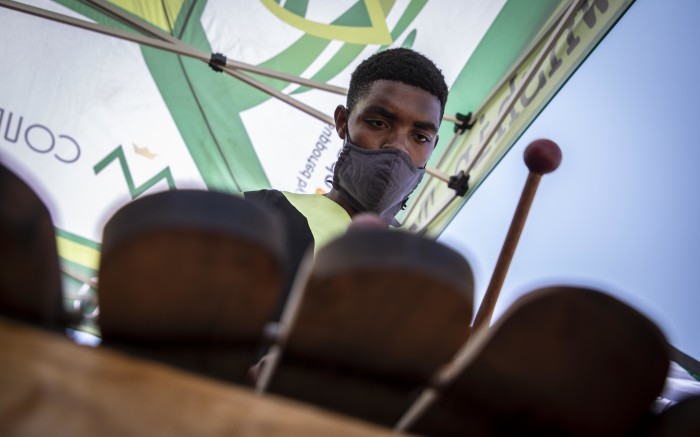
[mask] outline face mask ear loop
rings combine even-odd
[[[344,140],[343,145],[344,146],[349,142],[352,144],[356,144],[351,139],[349,131],[349,127],[350,126],[346,127],[346,136]]]
[[[332,184],[333,188],[339,191],[343,191],[340,186],[337,174],[339,170],[339,165],[343,161],[339,158],[336,162],[336,166],[334,171]],[[345,149],[347,146],[348,141],[352,144],[354,144],[350,138],[349,129],[349,122],[346,122],[346,136],[343,140],[343,144],[342,149]],[[348,118],[349,120],[349,113]]]

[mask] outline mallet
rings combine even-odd
[[[538,139],[529,144],[524,153],[524,159],[529,171],[528,177],[500,254],[490,283],[475,319],[473,327],[470,333],[470,337],[483,326],[488,326],[499,294],[515,250],[540,180],[542,175],[553,171],[560,165],[562,154],[556,143],[547,139]],[[399,420],[394,428],[395,432],[402,432],[410,428],[413,424],[432,404],[439,395],[439,391],[449,383],[463,369],[470,350],[468,340],[456,354],[454,359],[434,375],[432,385],[424,389],[418,398]]]
[[[528,145],[524,152],[524,160],[529,170],[528,176],[508,232],[495,267],[492,277],[473,324],[472,333],[477,331],[481,328],[489,325],[502,286],[520,237],[542,175],[552,172],[557,169],[560,164],[562,157],[561,151],[557,144],[548,139],[537,139]]]

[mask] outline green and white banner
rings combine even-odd
[[[162,189],[197,188],[237,192],[271,187],[303,194],[328,191],[332,169],[341,145],[332,126],[227,74],[217,73],[200,60],[50,20],[9,7],[0,7],[0,160],[28,181],[45,198],[57,229],[60,256],[67,269],[86,277],[96,276],[102,227],[115,210],[133,199]],[[370,54],[388,47],[409,46],[427,55],[443,70],[451,91],[437,149],[429,165],[448,176],[470,169],[470,190],[461,198],[439,178],[426,178],[401,218],[407,228],[437,236],[524,130],[631,3],[625,0],[537,1],[509,0],[205,0],[114,0],[109,3],[133,19],[163,31],[199,51],[224,53],[229,59],[345,88],[354,67]],[[97,1],[33,0],[22,4],[141,36],[137,26],[120,21]],[[249,73],[243,73],[331,117],[336,105],[345,103],[343,95]],[[472,112],[475,123],[466,133],[454,136],[455,116]],[[555,48],[546,54],[536,48]],[[482,148],[478,163],[471,162]]]

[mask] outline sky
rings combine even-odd
[[[494,321],[516,298],[540,286],[555,284],[587,285],[616,296],[647,316],[661,328],[673,345],[700,361],[700,294],[696,276],[700,271],[700,141],[697,131],[700,126],[700,25],[700,2],[693,0],[637,0],[527,130],[438,239],[463,253],[474,269],[476,281],[475,300],[477,306],[486,289],[527,176],[522,151],[536,138],[548,138],[559,144],[563,154],[562,165],[553,173],[543,176],[494,313]]]

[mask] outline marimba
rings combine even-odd
[[[96,349],[79,346],[56,334],[22,324],[27,322],[59,331],[73,320],[61,307],[56,253],[45,208],[27,186],[4,170],[2,190],[21,200],[18,207],[3,205],[2,238],[12,243],[0,246],[0,259],[43,270],[33,278],[23,270],[4,269],[0,282],[0,312],[23,323],[1,320],[0,415],[3,434],[143,434],[155,431],[169,434],[302,435],[387,435],[390,430],[428,435],[620,435],[633,430],[649,417],[648,407],[663,387],[669,360],[666,341],[656,326],[632,308],[601,291],[560,285],[532,291],[513,305],[492,327],[488,326],[505,270],[525,218],[518,212],[488,293],[472,327],[473,281],[470,265],[460,254],[434,241],[407,233],[378,229],[354,230],[304,259],[280,321],[270,321],[286,271],[278,220],[273,214],[236,196],[204,191],[173,191],[146,196],[121,208],[105,226],[100,273],[99,300],[103,345]],[[518,210],[526,214],[540,175],[555,168],[556,154],[547,142],[539,142],[525,154],[531,173]],[[248,374],[263,350],[266,354],[254,391]]]

